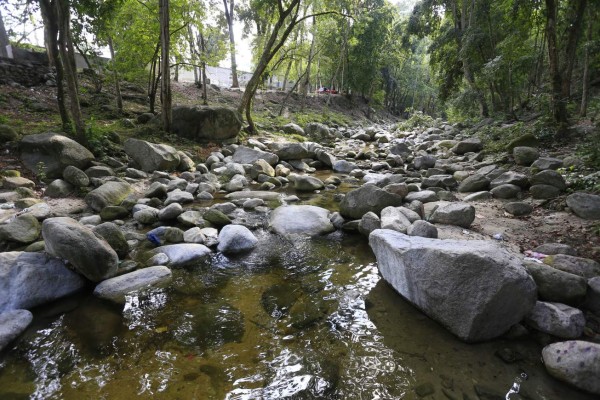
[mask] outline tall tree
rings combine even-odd
[[[233,27],[234,17],[234,4],[235,0],[223,0],[225,15],[228,27],[229,38],[230,44],[231,70],[232,76],[232,88],[238,88],[239,86],[237,72],[236,53],[234,31]]]
[[[8,57],[7,45],[8,46],[9,45],[9,41],[8,36],[6,32],[3,18],[0,9],[0,57]]]
[[[172,100],[170,76],[170,61],[169,57],[170,45],[170,29],[169,0],[159,0],[160,28],[161,60],[161,74],[162,72],[161,85],[162,111],[161,116],[164,131],[170,132],[172,120]]]

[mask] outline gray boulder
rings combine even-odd
[[[413,161],[414,166],[416,170],[432,168],[434,167],[437,160],[435,156],[429,155],[423,155],[425,156],[420,156],[416,157]]]
[[[553,170],[546,170],[540,172],[536,174],[530,178],[530,183],[533,187],[533,185],[540,185],[540,184],[553,186],[562,191],[566,190],[567,186],[564,177],[559,173]]]
[[[73,266],[75,270],[91,281],[98,282],[114,274],[117,270],[118,256],[106,240],[97,235],[90,229],[82,225],[73,219],[65,217],[45,219],[42,226],[42,235],[44,239],[47,253],[67,261]]]
[[[50,178],[61,178],[64,170],[67,166],[72,165],[80,169],[86,169],[94,159],[94,155],[86,148],[73,140],[67,137],[53,133],[44,133],[42,134],[27,135],[20,141],[21,158],[25,166],[36,174],[40,172],[39,167],[41,166],[46,176]]]
[[[557,254],[547,258],[543,261],[548,263],[553,267],[563,271],[567,272],[589,279],[600,275],[600,263],[590,259],[562,254]]]
[[[260,159],[264,160],[272,166],[277,164],[279,160],[278,156],[272,153],[257,149],[251,148],[244,146],[238,146],[235,151],[232,157],[233,162],[241,164],[251,164]]]
[[[504,205],[504,210],[510,214],[517,216],[522,216],[531,214],[533,210],[533,206],[529,204],[522,202],[509,202]]]
[[[41,226],[37,218],[34,215],[28,214],[23,214],[11,219],[6,224],[0,224],[0,241],[6,241],[15,242],[23,244],[28,244],[36,241],[39,236],[41,230]]]
[[[488,190],[490,186],[490,180],[485,176],[481,174],[475,174],[468,177],[461,182],[458,187],[458,192],[464,193],[484,191]]]
[[[86,173],[80,169],[72,165],[69,165],[64,169],[63,174],[63,179],[72,185],[76,187],[85,187],[90,184],[90,180]]]
[[[156,248],[151,251],[155,255],[161,253],[165,254],[169,260],[168,267],[179,267],[191,264],[207,257],[212,251],[207,247],[201,244],[191,243],[180,243],[182,244],[177,244],[162,246]]]
[[[362,235],[368,236],[373,231],[381,228],[381,221],[379,217],[375,213],[371,212],[367,212],[367,213],[363,215],[358,224],[358,230]]]
[[[560,194],[560,190],[554,186],[542,184],[537,184],[530,187],[530,193],[533,199],[552,199],[558,197]]]
[[[172,171],[176,170],[180,162],[180,158],[176,149],[168,145],[162,144],[156,144],[133,138],[125,140],[124,149],[128,156],[132,158],[141,168],[144,172],[165,171]]]
[[[493,197],[501,199],[512,199],[517,197],[521,193],[521,189],[519,186],[511,184],[503,184],[495,187],[490,191]]]
[[[600,395],[600,344],[586,341],[566,341],[551,344],[545,347],[542,351],[542,356],[545,367],[549,374],[558,379],[590,393]]]
[[[406,233],[408,229],[411,225],[411,221],[407,218],[403,211],[400,210],[400,207],[395,207],[391,206],[384,208],[381,212],[381,229],[389,229],[397,231],[402,233]]]
[[[479,138],[473,137],[462,141],[456,144],[452,149],[453,152],[458,155],[462,155],[469,152],[480,152],[483,148],[483,143]]]
[[[555,170],[563,166],[563,161],[557,158],[545,157],[539,157],[531,166],[532,170],[536,170],[540,171],[547,170]]]
[[[271,229],[280,235],[285,236],[299,234],[299,235],[316,236],[326,234],[334,231],[335,229],[329,218],[329,211],[323,208],[307,205],[296,205],[292,206],[280,206],[273,211],[270,216],[270,225]]]
[[[539,152],[536,148],[530,147],[520,146],[522,147],[517,147],[513,148],[513,155],[516,164],[526,166],[530,166],[533,162],[539,158]]]
[[[392,206],[402,206],[402,197],[384,190],[372,184],[367,184],[346,194],[340,205],[340,213],[345,217],[352,219],[360,219],[366,213],[370,211],[379,214],[385,207]]]
[[[104,207],[118,205],[129,196],[133,192],[133,188],[127,182],[110,181],[93,190],[86,195],[85,198],[86,203],[95,211],[100,212]]]
[[[439,200],[438,194],[431,190],[422,190],[420,191],[410,192],[405,196],[405,200],[408,202],[418,201],[422,203],[427,203],[434,202]]]
[[[126,300],[126,295],[131,292],[140,290],[149,287],[158,287],[163,286],[171,281],[172,273],[170,269],[164,266],[154,266],[145,268],[102,281],[94,290],[94,296],[120,304],[124,304]]]
[[[283,132],[287,134],[295,134],[299,135],[304,136],[305,133],[303,129],[298,125],[294,123],[288,123],[282,127]]]
[[[586,295],[587,287],[587,283],[585,278],[566,272],[556,269],[546,265],[533,262],[528,262],[524,264],[538,286],[538,295],[540,299],[544,301],[555,302],[576,306],[582,302]]]
[[[106,222],[95,226],[92,230],[95,233],[101,236],[111,247],[117,254],[118,257],[122,259],[128,255],[129,251],[129,245],[126,239],[124,234],[119,227],[115,224],[111,222]]]
[[[568,196],[566,200],[568,206],[576,215],[584,219],[592,220],[596,220],[600,219],[600,196],[598,195],[590,194],[582,192],[577,192]]]
[[[212,142],[223,142],[228,143],[236,141],[242,126],[242,116],[235,110],[223,107],[197,107],[179,106],[173,108],[173,112],[172,132],[178,135],[201,143]]]
[[[29,326],[33,319],[33,314],[27,310],[17,309],[19,310],[11,310],[0,313],[0,352],[6,347],[23,332]]]
[[[304,127],[304,131],[306,135],[314,139],[327,139],[330,135],[330,130],[325,124],[313,122],[308,124]]]
[[[537,301],[534,307],[525,319],[526,323],[539,331],[558,337],[566,339],[575,339],[582,335],[585,324],[585,319],[582,311],[561,303],[556,303]]]
[[[344,160],[338,160],[334,163],[333,163],[332,167],[335,172],[343,173],[344,174],[348,174],[352,171],[358,168],[357,164]]]
[[[496,177],[491,181],[490,186],[492,188],[502,185],[507,184],[512,184],[520,187],[524,189],[529,186],[529,180],[527,176],[523,174],[516,172],[512,171],[508,171],[501,174]]]
[[[475,218],[475,208],[469,204],[461,202],[457,202],[440,206],[431,214],[430,222],[435,223],[459,226],[465,228],[469,228]]]
[[[62,260],[50,257],[46,253],[22,252],[2,252],[0,256],[0,313],[11,309],[28,309],[74,293],[85,287],[86,283],[85,279],[75,272],[65,266]]]
[[[68,182],[64,180],[60,179],[56,179],[49,184],[44,194],[49,197],[54,198],[62,198],[67,197],[73,192],[75,188]]]
[[[441,240],[409,236],[390,230],[376,230],[370,234],[369,243],[376,256],[379,269],[384,279],[405,298],[430,317],[437,321],[461,339],[468,342],[488,340],[500,336],[530,312],[536,301],[536,286],[516,255],[510,253],[493,242],[476,240]]]
[[[438,231],[435,225],[423,220],[416,220],[412,225],[408,227],[407,232],[408,236],[417,236],[427,238],[438,239]]]
[[[270,149],[278,156],[280,160],[300,160],[308,158],[312,158],[316,155],[313,149],[312,149],[309,142],[297,143],[279,143],[275,142],[268,145]]]
[[[168,221],[173,220],[183,213],[183,208],[180,203],[175,202],[170,204],[158,212],[158,219],[161,221]]]
[[[219,242],[217,250],[225,254],[246,252],[252,250],[257,245],[258,240],[255,236],[247,227],[240,225],[227,225],[221,229],[218,236]]]
[[[193,202],[194,198],[193,194],[179,189],[175,189],[167,194],[167,199],[163,203],[167,206],[174,203],[184,204]]]
[[[301,175],[293,174],[288,177],[294,184],[294,188],[298,191],[306,191],[310,192],[311,191],[323,189],[325,185],[321,180],[315,177],[308,175]]]
[[[566,244],[560,243],[545,243],[533,249],[533,251],[549,255],[564,254],[573,256],[577,256],[577,251],[572,247]]]

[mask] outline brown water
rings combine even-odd
[[[124,308],[105,303],[87,293],[35,310],[35,320],[24,336],[0,358],[0,399],[132,399],[137,398],[182,399],[414,399],[422,395],[429,399],[592,399],[547,376],[540,361],[541,347],[531,340],[509,341],[500,340],[475,346],[462,343],[408,304],[379,278],[374,257],[364,237],[337,232],[323,238],[287,240],[259,229],[259,246],[252,253],[234,258],[216,254],[210,259],[193,266],[174,270],[172,285],[163,289],[153,289],[130,295]],[[495,354],[506,350],[518,360],[508,365]]]

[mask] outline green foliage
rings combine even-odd
[[[412,114],[407,120],[402,122],[398,124],[397,129],[400,130],[410,130],[416,127],[431,127],[435,125],[435,120],[431,116],[427,115],[420,111],[412,112],[411,108],[406,110]]]
[[[588,167],[600,170],[600,127],[596,127],[596,129],[592,132],[586,138],[581,144],[577,146],[577,154],[584,162]]]

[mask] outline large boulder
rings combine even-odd
[[[85,279],[75,272],[66,267],[63,261],[49,256],[45,253],[25,252],[2,252],[0,256],[0,313],[14,309],[25,309],[37,306],[77,292],[86,285]]]
[[[400,294],[430,317],[437,321],[461,339],[468,342],[482,341],[500,336],[529,313],[536,301],[536,287],[534,281],[522,265],[518,257],[491,241],[469,240],[444,240],[416,237],[389,230],[376,230],[369,236],[369,242],[376,256],[379,269],[384,279]]]
[[[132,158],[141,168],[144,172],[153,172],[157,170],[164,171],[172,171],[176,170],[180,162],[180,157],[177,150],[169,145],[152,143],[138,139],[130,138],[125,141],[124,145],[124,149],[128,156]]]
[[[566,200],[568,206],[576,215],[584,219],[592,220],[596,220],[600,219],[600,196],[598,195],[590,194],[582,192],[577,192],[568,196]]]
[[[133,192],[133,188],[127,182],[109,181],[88,193],[85,198],[86,203],[95,211],[100,212],[104,207],[118,205]]]
[[[549,374],[558,379],[568,383],[582,390],[598,395],[600,395],[600,344],[584,341],[566,341],[551,344],[545,347],[542,351],[542,356],[545,367]]]
[[[72,165],[80,169],[86,169],[94,159],[94,155],[87,149],[70,138],[54,133],[44,133],[25,136],[20,142],[21,158],[27,168],[37,174],[43,172],[48,178],[61,178],[64,170],[67,166]]]
[[[270,216],[270,227],[278,234],[285,236],[297,234],[311,236],[316,236],[332,232],[335,229],[329,218],[329,211],[323,208],[307,205],[299,205],[295,206],[282,206],[275,209]]]
[[[313,148],[316,145],[310,142],[296,143],[281,143],[275,142],[269,144],[269,148],[282,160],[300,160],[308,158],[315,158],[315,152]]]
[[[585,324],[585,318],[583,312],[576,308],[560,303],[547,302],[537,301],[533,309],[525,318],[526,323],[537,330],[554,336],[566,339],[576,339],[582,335]]]
[[[238,146],[234,153],[232,157],[233,162],[241,164],[251,164],[260,159],[263,159],[271,165],[275,165],[279,161],[279,157],[272,153],[257,149],[250,148],[245,146]]]
[[[149,287],[153,287],[165,285],[171,280],[172,274],[171,270],[164,266],[153,266],[146,268],[140,269],[129,273],[105,280],[98,284],[94,290],[94,295],[101,298],[120,304],[124,304],[126,300],[126,295],[131,292],[140,290]]]
[[[23,214],[9,220],[6,224],[0,224],[0,241],[9,241],[24,244],[28,244],[36,241],[39,236],[41,228],[40,224],[35,216],[30,214]]]
[[[456,202],[440,206],[434,211],[430,218],[430,222],[435,223],[459,226],[465,228],[469,228],[475,218],[475,208],[470,204],[462,202]]]
[[[360,219],[366,213],[370,211],[379,214],[385,208],[389,206],[393,206],[397,207],[402,205],[402,197],[396,194],[391,193],[371,184],[367,184],[346,194],[340,205],[340,213],[345,217],[353,219]]]
[[[226,254],[233,253],[239,253],[252,250],[257,244],[258,240],[254,235],[247,227],[240,225],[228,225],[223,227],[218,236],[219,242],[217,249],[221,252]]]
[[[242,126],[242,116],[235,110],[222,107],[197,107],[179,106],[173,108],[172,115],[172,132],[178,135],[199,142],[235,142]]]
[[[33,321],[33,316],[31,312],[27,310],[10,310],[5,312],[0,313],[0,351],[2,351],[6,346],[20,335],[29,325]]]
[[[53,256],[66,260],[80,273],[91,281],[97,282],[113,275],[117,271],[118,256],[107,241],[87,227],[68,217],[58,217],[45,220],[42,226],[42,233],[45,243],[46,251]]]

